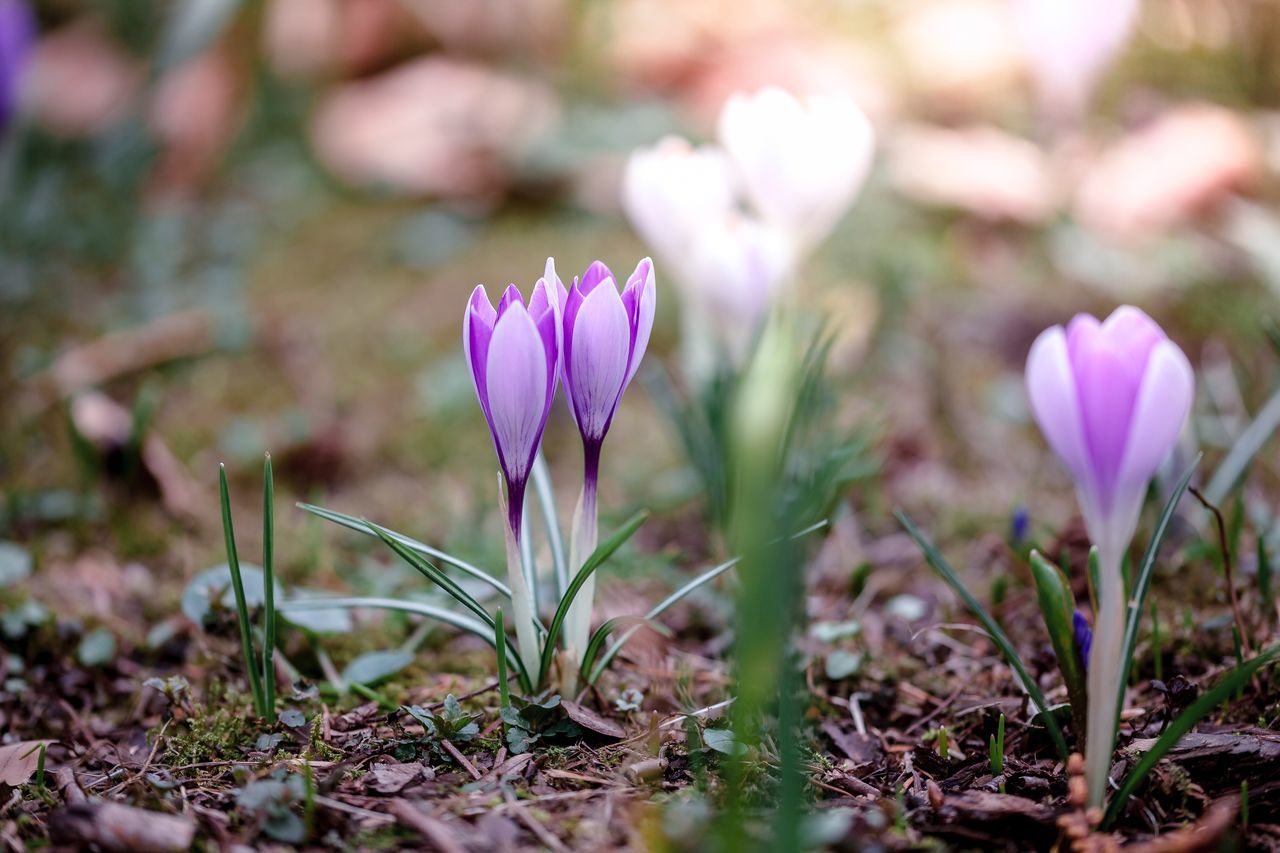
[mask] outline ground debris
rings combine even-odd
[[[94,846],[104,850],[144,853],[187,850],[195,838],[196,824],[190,817],[158,813],[113,802],[87,801],[66,806],[52,813],[49,818],[50,837],[55,843],[76,844],[83,847]]]

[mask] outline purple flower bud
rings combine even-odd
[[[1101,549],[1123,550],[1132,537],[1146,486],[1176,441],[1189,412],[1194,383],[1192,370],[1184,354],[1145,313],[1131,306],[1121,306],[1102,324],[1091,315],[1077,315],[1065,330],[1057,325],[1039,335],[1028,355],[1026,378],[1032,410],[1047,441],[1073,476],[1089,535]]]
[[[1073,616],[1073,630],[1074,644],[1083,669],[1087,672],[1089,667],[1088,661],[1092,643],[1093,632],[1081,610],[1075,610]]]
[[[647,347],[653,323],[656,303],[653,264],[647,257],[640,262],[620,294],[613,275],[605,265],[597,261],[564,294],[562,378],[571,413],[582,435],[587,458],[587,478],[593,486],[600,447],[616,412],[624,391],[635,374]]]
[[[1020,545],[1027,540],[1030,530],[1030,519],[1029,512],[1026,507],[1020,506],[1015,508],[1010,520],[1010,541],[1015,545]]]
[[[7,125],[17,100],[20,79],[36,39],[37,31],[36,22],[25,0],[0,0],[0,129]]]
[[[508,286],[495,311],[482,284],[475,287],[465,314],[463,333],[464,349],[482,409],[491,432],[508,491],[508,523],[518,539],[525,486],[542,437],[555,392],[559,365],[559,290],[545,278],[538,281],[526,307],[515,284]],[[555,272],[548,262],[549,275]]]

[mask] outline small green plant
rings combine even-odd
[[[238,809],[247,819],[256,822],[261,831],[274,840],[288,844],[302,844],[308,836],[308,814],[314,794],[312,785],[303,773],[291,773],[283,768],[277,768],[267,778],[249,781],[237,794],[236,801]],[[301,804],[303,815],[297,812]],[[309,765],[304,765],[305,770],[309,771]]]
[[[275,681],[274,656],[276,615],[274,597],[274,517],[273,513],[274,491],[271,459],[269,453],[264,460],[263,538],[264,613],[263,648],[260,665],[255,655],[250,617],[235,539],[225,465],[219,465],[219,477],[221,512],[227,557],[235,598],[240,636],[245,665],[255,712],[271,726],[275,721],[276,690]]]
[[[575,739],[581,736],[581,728],[564,713],[560,695],[553,695],[548,698],[537,700],[512,699],[512,704],[502,710],[502,718],[507,727],[506,738],[508,747],[513,754],[528,752],[535,742],[562,739]]]
[[[448,741],[455,744],[469,742],[479,735],[480,729],[478,723],[482,715],[465,713],[454,695],[448,693],[439,712],[434,712],[416,705],[412,706],[403,706],[402,710],[423,726],[429,736],[435,739]]]
[[[992,776],[1001,776],[1004,771],[1005,727],[1006,723],[1005,716],[1002,712],[998,719],[996,734],[989,736],[989,766]]]

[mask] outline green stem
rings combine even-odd
[[[219,468],[221,509],[226,550],[236,604],[241,641],[247,675],[256,713],[261,716],[265,716],[265,702],[256,662],[254,658],[248,611],[238,556],[236,549],[225,466],[221,464]]]
[[[276,681],[274,663],[274,656],[276,641],[276,615],[274,599],[274,488],[271,456],[267,454],[264,462],[263,555],[265,624],[262,660],[262,673],[264,685],[264,708],[266,720],[269,725],[276,721]]]

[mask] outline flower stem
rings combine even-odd
[[[1121,565],[1122,550],[1108,543],[1099,543],[1099,578],[1098,601],[1087,675],[1088,713],[1086,776],[1089,807],[1103,807],[1108,789],[1108,779],[1117,728],[1120,680],[1127,671],[1121,659],[1125,627],[1125,596]]]
[[[575,575],[596,548],[598,537],[598,512],[597,497],[598,475],[601,446],[599,442],[585,442],[584,447],[584,482],[574,514],[570,548],[570,565]],[[586,580],[569,609],[565,627],[565,647],[568,657],[576,663],[580,663],[588,642],[595,587],[595,574]]]
[[[519,655],[528,672],[536,674],[540,661],[540,652],[534,620],[534,601],[524,571],[520,542],[520,533],[523,514],[524,484],[508,482],[506,496],[503,502],[504,514],[508,517],[505,532],[508,580],[511,591],[513,621],[515,625]]]

